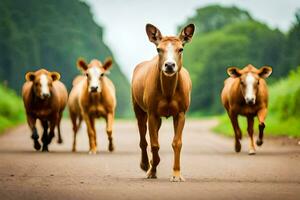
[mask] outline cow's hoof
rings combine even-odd
[[[34,147],[36,151],[39,151],[41,148],[41,146],[39,142],[37,141],[39,140],[35,140],[34,143]]]
[[[149,163],[145,163],[141,162],[140,164],[140,168],[144,171],[147,172],[150,166]]]
[[[256,142],[257,145],[260,146],[263,144],[263,140],[258,139]]]
[[[183,182],[186,180],[181,176],[172,176],[170,179],[171,182]]]
[[[147,178],[150,179],[157,179],[156,172],[157,171],[152,171],[152,170],[151,166],[147,173]]]
[[[115,149],[113,143],[109,143],[109,144],[108,148],[109,152],[113,152]]]
[[[256,153],[254,149],[250,149],[248,153],[248,155],[255,155]]]
[[[241,146],[240,142],[236,142],[235,145],[235,152],[237,152],[237,153],[241,151]]]
[[[45,152],[49,152],[48,147],[49,146],[43,146],[42,151]]]
[[[97,150],[90,150],[89,153],[91,155],[95,155],[97,152]]]
[[[63,141],[60,137],[57,141],[58,144],[62,144],[63,142]]]

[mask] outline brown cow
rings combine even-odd
[[[68,96],[67,90],[63,83],[59,81],[60,77],[60,74],[56,72],[50,72],[44,69],[41,69],[35,72],[28,72],[25,77],[26,81],[23,86],[22,91],[22,95],[27,117],[28,124],[32,131],[32,136],[31,136],[34,141],[34,147],[36,150],[40,150],[41,146],[38,140],[39,136],[36,127],[36,120],[39,119],[44,129],[42,138],[43,146],[42,151],[48,151],[48,146],[54,136],[54,130],[57,125],[58,131],[58,143],[62,143],[60,128],[60,123],[62,116],[63,111],[66,105]],[[48,135],[48,126],[50,126],[50,130]]]
[[[72,121],[74,134],[73,146],[72,151],[75,152],[76,150],[76,135],[81,123],[82,119],[86,122],[90,148],[89,154],[90,153],[96,154],[97,150],[96,137],[95,122],[95,118],[104,117],[106,121],[106,130],[108,137],[109,143],[108,150],[113,151],[114,149],[112,133],[112,129],[115,112],[116,105],[116,101],[115,88],[111,80],[106,77],[105,75],[112,66],[112,61],[109,57],[103,65],[99,60],[94,59],[88,64],[82,59],[78,59],[77,64],[78,68],[81,69],[85,76],[78,76],[74,79],[73,83],[73,87],[70,93],[68,105],[69,109],[70,116]]]
[[[185,116],[190,104],[191,80],[188,71],[182,65],[182,54],[184,45],[191,41],[195,28],[193,24],[188,25],[183,29],[178,37],[172,36],[163,37],[160,31],[154,25],[146,24],[146,31],[150,41],[156,45],[158,54],[152,60],[143,62],[136,66],[133,74],[132,83],[132,97],[133,105],[138,124],[140,136],[141,160],[140,166],[144,171],[148,171],[147,178],[156,178],[156,168],[160,161],[160,158],[158,153],[159,149],[158,134],[161,124],[161,117],[173,117],[174,129],[175,135],[172,144],[174,152],[174,157],[173,174],[170,181],[185,181],[181,175],[180,170],[180,153],[182,145],[182,131],[184,127],[185,120]],[[148,161],[146,136],[147,126],[147,120],[148,122],[150,139],[151,143],[152,159],[150,166]]]
[[[240,142],[242,135],[238,122],[238,115],[246,116],[248,124],[248,128],[247,128],[250,139],[250,144],[249,155],[255,154],[255,147],[253,139],[253,131],[254,117],[257,116],[259,123],[259,137],[256,142],[257,146],[261,146],[263,142],[263,133],[265,126],[264,122],[267,114],[268,98],[268,94],[267,85],[264,79],[270,76],[272,72],[272,68],[267,66],[262,67],[258,69],[253,66],[249,64],[245,68],[241,69],[234,67],[227,68],[227,72],[230,77],[226,79],[224,83],[224,87],[222,91],[221,96],[222,103],[226,110],[231,121],[235,134],[235,151],[240,153],[241,147]]]

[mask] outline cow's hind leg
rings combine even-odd
[[[247,117],[248,129],[247,127],[248,134],[250,139],[249,150],[248,154],[250,155],[254,155],[255,153],[255,147],[253,137],[253,132],[254,118],[253,116],[249,116]]]
[[[36,123],[36,118],[34,118],[29,115],[27,115],[27,121],[30,128],[32,132],[31,138],[33,139],[34,143],[34,147],[37,151],[41,149],[41,146],[38,140],[39,138],[39,136],[35,125]]]
[[[77,124],[77,117],[76,113],[72,113],[70,110],[70,116],[73,128],[73,135],[74,133],[73,138],[73,142],[72,151],[75,152],[76,152],[76,140],[77,132],[79,128],[79,126]]]
[[[63,138],[62,140],[60,125],[62,117],[62,111],[59,115],[58,122],[57,123],[58,137],[57,143],[62,144],[63,142]]]
[[[138,124],[139,131],[140,137],[140,145],[139,143],[141,150],[141,159],[140,166],[142,170],[147,171],[148,171],[149,167],[149,161],[147,151],[147,146],[148,146],[146,138],[147,126],[147,113],[142,110],[135,102],[134,104],[134,110],[135,114]]]

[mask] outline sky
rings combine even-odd
[[[300,0],[85,0],[90,6],[95,22],[104,28],[104,41],[112,51],[116,62],[120,65],[121,69],[130,81],[133,70],[137,64],[145,60],[149,60],[156,55],[156,49],[154,44],[150,43],[145,31],[145,24],[150,23],[158,27],[163,35],[177,35],[176,30],[177,26],[185,22],[187,18],[195,14],[195,9],[213,4],[219,4],[225,6],[236,6],[249,12],[253,18],[262,22],[267,23],[270,28],[278,28],[285,33],[291,26],[295,20],[294,14],[300,6]]]

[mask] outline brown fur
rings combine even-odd
[[[38,140],[39,136],[37,132],[36,125],[35,126],[37,118],[41,121],[44,131],[42,138],[43,146],[43,151],[48,151],[48,146],[54,136],[54,130],[56,125],[58,129],[58,142],[62,143],[61,135],[60,130],[60,123],[62,116],[62,114],[67,102],[68,94],[66,88],[63,83],[59,81],[60,75],[56,72],[49,72],[45,69],[41,69],[35,72],[28,72],[26,75],[26,81],[23,86],[22,93],[23,100],[26,112],[27,120],[28,124],[32,131],[32,138],[34,141],[34,146],[36,150],[39,150],[41,147]],[[51,95],[50,97],[45,99],[41,99],[40,93],[41,87],[39,84],[40,78],[42,74],[46,75],[49,82],[49,87]],[[48,126],[50,126],[50,131],[48,136]]]
[[[115,112],[116,104],[115,88],[111,80],[105,76],[101,77],[100,80],[102,87],[101,92],[89,92],[88,88],[89,84],[88,77],[80,75],[76,77],[73,82],[73,87],[71,91],[68,104],[70,116],[72,121],[74,134],[74,138],[72,151],[76,151],[76,135],[81,123],[83,118],[87,125],[87,130],[89,138],[90,149],[90,153],[96,153],[97,149],[96,139],[95,120],[96,118],[103,117],[106,119],[106,131],[108,136],[109,142],[109,151],[113,151],[114,149],[112,134],[112,129]],[[112,64],[112,60],[108,59],[104,64],[97,60],[93,60],[87,65],[83,59],[79,59],[77,63],[78,66],[85,74],[89,68],[93,66],[96,66],[103,71],[105,74]]]
[[[246,116],[248,123],[248,132],[250,139],[250,149],[249,154],[255,154],[255,148],[253,140],[253,129],[254,117],[257,116],[259,121],[259,137],[257,141],[257,145],[262,145],[263,141],[263,131],[265,126],[264,122],[267,114],[268,100],[268,94],[267,85],[264,79],[268,77],[272,73],[272,68],[268,67],[263,67],[257,70],[253,65],[249,65],[241,70],[235,67],[232,67],[227,70],[228,74],[232,77],[227,78],[224,83],[224,87],[222,91],[221,96],[222,103],[226,110],[231,121],[235,134],[235,151],[240,152],[241,148],[240,139],[242,138],[242,134],[240,128],[238,124],[238,115]],[[247,104],[244,97],[244,83],[247,73],[251,73],[254,75],[256,82],[254,87],[254,91],[256,95],[256,99],[255,104]]]
[[[155,56],[152,60],[143,62],[136,66],[133,74],[132,83],[132,97],[133,105],[138,124],[140,136],[140,146],[142,155],[141,162],[141,168],[146,171],[149,169],[147,176],[150,178],[156,178],[156,168],[160,161],[158,152],[159,148],[158,136],[158,132],[161,125],[161,117],[173,117],[175,135],[172,144],[174,152],[174,158],[173,175],[170,181],[184,181],[180,173],[180,154],[182,143],[182,132],[185,120],[185,116],[190,104],[191,82],[188,71],[182,66],[182,56],[181,52],[185,43],[191,40],[194,30],[194,25],[187,26],[181,33],[179,37],[163,37],[158,29],[152,25],[148,24],[146,30],[150,41],[154,43],[158,49],[158,56]],[[178,70],[171,76],[166,75],[162,70],[162,65],[166,58],[165,53],[168,43],[171,43],[174,47],[175,54],[174,59],[178,66]],[[147,120],[148,124],[151,143],[152,157],[151,166],[149,166],[147,151],[147,142],[145,137],[147,129]]]

